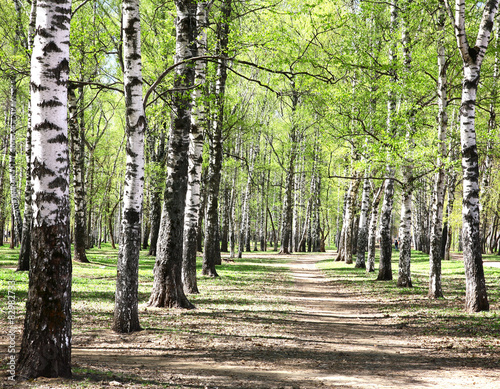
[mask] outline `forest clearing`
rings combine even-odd
[[[500,237],[500,133],[497,116],[500,63],[500,1],[434,0],[0,0],[0,261],[5,318],[6,384],[54,386],[245,387],[390,387],[467,386],[492,387],[498,383],[499,273]]]
[[[338,262],[333,262],[334,253],[307,253],[285,256],[262,252],[250,253],[235,262],[225,262],[219,269],[221,278],[201,278],[200,283],[204,292],[192,298],[196,310],[164,310],[147,307],[146,303],[152,283],[152,260],[143,253],[140,263],[139,308],[143,331],[122,335],[111,330],[116,272],[116,252],[109,248],[89,251],[90,264],[76,264],[73,297],[73,376],[72,380],[40,378],[23,383],[16,387],[35,388],[91,388],[114,387],[170,388],[336,388],[500,388],[500,321],[498,315],[500,300],[500,269],[485,266],[493,311],[478,315],[464,313],[463,263],[454,260],[443,263],[443,277],[447,298],[443,300],[431,300],[426,296],[428,256],[415,252],[415,288],[395,289],[393,283],[375,281],[373,275]],[[9,257],[0,270],[3,289],[6,279],[16,278],[19,303],[18,329],[23,315],[22,301],[26,298],[25,273],[13,273],[16,259],[9,250],[0,249],[1,258]],[[0,342],[6,344],[6,336],[2,334]],[[2,316],[2,329],[6,322]]]

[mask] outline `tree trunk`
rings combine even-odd
[[[358,178],[358,172],[354,172],[354,179],[352,180],[346,197],[345,210],[342,232],[343,238],[343,243],[341,243],[337,261],[341,260],[346,262],[346,264],[353,264],[352,255],[353,257],[352,249],[353,231],[354,209],[358,191],[360,181]]]
[[[360,268],[366,269],[365,256],[368,240],[368,215],[369,205],[370,183],[368,179],[369,178],[365,178],[363,187],[361,207],[360,217],[358,233],[357,248],[357,255],[355,267]]]
[[[380,248],[379,271],[377,280],[393,280],[391,263],[392,253],[391,219],[394,195],[394,180],[390,178],[385,180],[384,189],[384,198],[382,206],[382,211],[380,224]],[[392,168],[389,172],[389,176],[393,176],[393,171]]]
[[[203,128],[206,124],[206,115],[204,102],[202,100],[202,87],[197,87],[192,96],[194,108],[191,117],[191,127],[189,135],[188,166],[188,182],[184,223],[184,238],[182,272],[182,280],[185,294],[198,294],[199,292],[197,285],[196,271],[197,238],[200,204],[201,175],[203,158],[202,154],[203,150],[204,133]],[[197,16],[196,14],[198,36],[197,45],[197,55],[204,55],[206,51],[207,40],[206,29],[208,25],[208,15],[209,9],[208,3],[204,2],[200,2],[197,6]],[[203,85],[206,78],[206,67],[207,65],[205,61],[197,61],[195,68],[195,84]]]
[[[69,170],[67,139],[67,88],[69,56],[69,36],[71,3],[62,1],[55,2],[39,0],[36,23],[38,33],[35,39],[31,69],[32,116],[33,166],[32,174],[34,186],[33,203],[32,255],[23,335],[17,368],[20,377],[26,378],[47,377],[71,377],[71,275],[72,271],[70,237]]]
[[[465,0],[456,0],[455,7],[454,27],[459,50],[463,61],[462,99],[460,111],[460,124],[462,151],[463,189],[463,205],[462,209],[463,223],[463,252],[466,280],[466,309],[469,313],[489,310],[482,260],[480,232],[479,187],[479,169],[475,125],[475,111],[477,87],[479,83],[480,71],[491,33],[494,19],[498,9],[498,0],[490,0],[485,3],[482,19],[474,47],[470,47],[467,38],[465,27]]]
[[[215,106],[216,111],[212,130],[209,139],[210,150],[207,186],[208,197],[207,202],[205,230],[205,239],[202,269],[202,274],[211,277],[218,277],[215,266],[221,263],[221,258],[219,236],[218,201],[220,181],[222,165],[222,135],[224,120],[224,112],[225,94],[227,74],[227,61],[225,58],[228,52],[230,19],[232,10],[232,0],[223,0],[221,6],[222,21],[218,24],[217,39],[217,54],[223,57],[218,60],[215,88]]]
[[[22,229],[22,236],[17,271],[28,271],[31,253],[31,243],[32,207],[32,191],[31,168],[31,153],[32,149],[31,130],[31,122],[32,118],[31,101],[28,101],[28,123],[26,135],[26,173],[25,194],[24,211]],[[36,0],[33,0],[31,6],[29,27],[28,30],[28,48],[31,50],[33,46],[34,31],[36,19]],[[18,15],[19,24],[21,24],[21,8],[19,5],[19,1],[16,1],[16,11]],[[3,229],[0,233],[3,233]],[[3,235],[1,239],[3,240]]]
[[[168,167],[158,249],[154,271],[154,279],[153,288],[149,302],[150,306],[161,307],[194,308],[187,298],[184,292],[182,282],[183,237],[185,208],[187,187],[189,134],[191,126],[191,114],[192,100],[189,89],[194,86],[194,67],[185,63],[177,67],[174,82],[174,87],[179,90],[172,95],[172,123],[170,128],[168,154]],[[195,42],[196,34],[196,2],[192,0],[176,0],[177,17],[176,22],[176,62],[184,61],[194,56],[196,52]]]
[[[16,143],[17,121],[17,79],[14,75],[10,77],[11,90],[10,111],[10,138],[9,169],[10,185],[11,205],[15,228],[13,232],[13,241],[20,241],[22,237],[22,220],[20,211],[19,196],[17,188],[16,165]]]
[[[119,250],[117,266],[117,276],[114,315],[113,330],[120,333],[128,333],[141,330],[138,314],[138,271],[141,242],[141,225],[144,184],[144,139],[146,120],[143,107],[142,88],[141,41],[141,33],[139,7],[139,0],[122,0],[123,29],[124,85],[126,112],[126,133],[127,137],[126,158],[126,166]]]
[[[78,105],[74,86],[70,84],[68,88],[69,134],[70,132],[70,142],[73,170],[74,204],[75,213],[74,218],[74,254],[73,259],[78,262],[85,263],[89,262],[86,256],[85,248],[86,244],[86,216],[85,211],[86,207],[85,202],[84,173],[84,148],[83,135],[78,122]],[[83,94],[78,98],[83,99]],[[79,107],[83,107],[82,101]]]
[[[371,212],[369,229],[368,236],[368,246],[367,265],[366,270],[369,272],[374,272],[375,268],[375,256],[376,234],[376,230],[378,218],[378,210],[379,204],[381,197],[383,191],[384,185],[381,185],[378,190],[374,196],[371,206]]]
[[[399,233],[400,246],[399,265],[397,287],[412,287],[411,272],[411,225],[412,203],[412,193],[411,168],[405,167],[406,172],[405,175],[405,182],[403,186],[401,213],[401,217]]]

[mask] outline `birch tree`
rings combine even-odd
[[[438,56],[437,60],[438,66],[438,145],[437,171],[434,180],[432,206],[429,261],[430,265],[429,285],[428,296],[432,298],[439,298],[443,297],[441,281],[441,231],[445,186],[443,161],[446,157],[446,140],[448,120],[447,111],[447,73],[446,54],[444,38],[445,32],[446,11],[442,2],[439,5],[437,25],[438,41]]]
[[[28,121],[25,144],[26,166],[25,171],[26,173],[25,188],[24,210],[22,228],[22,233],[18,264],[17,271],[28,271],[31,252],[31,247],[30,243],[31,239],[32,209],[32,193],[31,170],[31,152],[32,148],[31,131],[31,103],[29,100],[28,105]],[[28,29],[28,48],[32,50],[35,31],[37,1],[33,0],[31,5],[30,18]]]
[[[185,216],[184,223],[184,239],[182,273],[182,279],[185,293],[195,294],[199,293],[197,285],[196,274],[197,237],[200,206],[200,199],[201,177],[203,157],[202,158],[204,135],[204,128],[207,122],[203,90],[203,86],[206,80],[206,75],[207,61],[197,61],[195,67],[195,84],[199,85],[193,93],[193,112],[191,116],[191,127],[189,137],[189,147],[188,156],[189,160],[188,173],[188,181]],[[196,17],[197,23],[197,55],[201,56],[205,55],[207,46],[207,34],[209,7],[208,2],[200,2],[197,6],[197,13]]]
[[[485,2],[483,14],[474,47],[470,45],[466,34],[465,17],[465,0],[455,0],[454,14],[449,4],[448,0],[444,0],[447,9],[453,24],[458,47],[463,63],[462,95],[460,113],[460,124],[463,179],[463,202],[462,209],[463,231],[463,252],[466,280],[466,310],[470,312],[487,311],[489,308],[482,259],[480,232],[479,188],[479,169],[475,125],[475,118],[476,96],[479,82],[481,66],[488,46],[495,16],[498,10],[498,0],[490,0]]]
[[[153,288],[149,301],[150,306],[161,307],[194,308],[187,298],[184,292],[182,282],[183,236],[188,170],[188,156],[189,134],[191,126],[191,120],[192,97],[189,89],[193,87],[195,74],[194,66],[185,62],[196,55],[196,2],[192,0],[175,0],[177,14],[176,23],[176,48],[175,63],[183,63],[175,68],[174,85],[175,91],[172,97],[172,117],[169,138],[166,186],[164,193],[163,208],[154,274]]]
[[[122,7],[122,15],[124,78],[124,85],[126,112],[127,157],[123,199],[123,208],[121,222],[120,242],[117,266],[117,276],[113,330],[120,333],[128,333],[141,330],[138,315],[138,270],[141,241],[141,224],[144,182],[144,137],[146,122],[143,106],[142,87],[141,42],[139,0],[123,0]]]
[[[230,20],[232,11],[232,0],[223,0],[221,3],[221,20],[217,27],[217,40],[216,55],[222,57],[217,60],[215,88],[215,111],[212,120],[212,127],[209,134],[209,163],[207,181],[207,201],[205,227],[205,235],[202,270],[203,275],[211,277],[217,277],[218,275],[214,265],[221,263],[221,257],[219,239],[219,233],[218,200],[221,177],[223,145],[222,147],[223,133],[225,99],[227,75],[227,59],[229,43]]]
[[[9,152],[9,177],[10,185],[11,207],[14,220],[15,230],[12,237],[13,240],[21,241],[22,235],[22,221],[20,209],[20,204],[19,193],[17,187],[16,163],[17,129],[17,119],[18,111],[17,107],[18,87],[18,80],[15,71],[9,76],[10,84],[10,121],[9,125],[10,129]],[[21,39],[21,5],[20,0],[14,0],[16,15],[15,38],[13,56],[17,55],[18,49]]]
[[[31,66],[33,169],[33,225],[31,245],[32,253],[25,321],[17,369],[20,376],[25,378],[48,377],[71,377],[71,283],[72,273],[70,235],[69,180],[69,166],[67,140],[67,89],[69,57],[69,38],[71,2],[38,0],[36,23],[37,34],[34,43]]]
[[[387,172],[388,178],[386,179],[384,189],[384,197],[380,225],[380,252],[379,271],[377,280],[392,280],[392,268],[391,264],[392,250],[391,222],[394,197],[394,168],[388,165]],[[389,95],[387,106],[388,115],[387,116],[387,129],[388,133],[394,133],[394,119],[396,108],[396,96],[395,91],[391,89]],[[397,77],[397,72],[396,68],[397,56],[396,50],[398,45],[394,41],[389,51],[389,60],[391,68],[391,81],[395,84]],[[390,5],[390,23],[391,33],[394,34],[398,23],[398,8],[397,1],[393,0]]]

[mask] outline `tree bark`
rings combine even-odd
[[[339,252],[336,261],[344,261],[348,264],[353,264],[352,255],[353,257],[352,248],[353,231],[354,209],[357,197],[360,180],[358,178],[358,172],[354,172],[354,178],[351,182],[345,200],[345,211],[342,232],[342,237],[343,241],[340,245]]]
[[[394,180],[390,178],[385,180],[384,189],[384,200],[382,206],[382,211],[380,225],[380,248],[379,271],[377,280],[393,280],[391,263],[392,253],[391,219],[394,195]],[[393,176],[393,171],[392,168],[389,172],[389,176]]]
[[[187,64],[177,66],[174,81],[174,87],[179,90],[173,94],[172,101],[173,111],[169,137],[168,158],[168,167],[158,249],[154,271],[154,279],[153,288],[149,302],[150,306],[161,307],[194,308],[193,304],[189,302],[183,290],[182,277],[183,238],[188,169],[188,156],[189,134],[191,126],[191,114],[192,100],[189,89],[194,86],[194,67]],[[196,31],[196,2],[192,0],[175,0],[177,13],[176,26],[176,63],[184,61],[194,56],[196,49],[195,45]]]
[[[479,83],[480,71],[491,33],[494,19],[498,9],[498,0],[490,0],[485,3],[482,19],[474,47],[470,47],[467,38],[465,26],[465,0],[456,0],[454,17],[448,5],[449,13],[453,20],[458,47],[463,61],[463,71],[462,94],[460,113],[460,124],[462,151],[463,189],[463,204],[462,208],[463,228],[463,252],[466,280],[466,309],[469,313],[489,310],[482,260],[480,232],[479,189],[479,169],[475,125],[475,112],[477,88]]]
[[[370,184],[369,179],[365,177],[363,187],[362,196],[360,218],[358,233],[357,248],[357,254],[355,268],[361,268],[366,269],[365,255],[367,247],[368,241],[368,214],[369,206]]]
[[[25,321],[17,369],[20,377],[26,378],[47,377],[71,377],[71,275],[72,271],[70,237],[69,176],[69,167],[67,141],[67,85],[69,69],[69,37],[71,6],[70,1],[53,1],[38,0],[36,24],[38,33],[35,39],[31,67],[33,166],[33,224],[31,245],[32,253]]]
[[[126,158],[126,165],[120,238],[117,268],[117,276],[114,315],[113,330],[120,333],[128,333],[141,330],[138,314],[138,269],[141,244],[141,224],[144,183],[144,137],[146,122],[143,105],[142,90],[141,37],[139,6],[139,0],[123,0],[122,5],[123,31],[124,85],[126,112],[126,133],[127,137]]]
[[[217,63],[217,68],[215,88],[215,106],[216,111],[212,129],[209,139],[210,152],[207,182],[207,191],[208,195],[206,212],[205,233],[205,240],[203,256],[202,274],[211,277],[218,277],[215,266],[221,263],[221,258],[219,237],[218,201],[222,164],[222,135],[224,120],[224,112],[225,94],[227,74],[227,61],[225,58],[228,53],[230,22],[232,8],[232,0],[223,0],[221,6],[221,11],[222,19],[218,26],[217,37],[217,54],[221,56]]]
[[[367,266],[366,268],[367,272],[374,272],[375,268],[375,256],[376,234],[376,230],[378,218],[378,210],[381,197],[383,191],[384,185],[381,185],[374,196],[371,206],[371,212],[369,229],[368,236],[368,245]]]
[[[199,291],[197,286],[196,271],[197,238],[200,204],[201,175],[203,158],[202,154],[203,150],[204,133],[203,129],[206,124],[206,115],[204,102],[202,100],[202,86],[195,89],[192,96],[194,108],[191,117],[191,127],[189,135],[188,166],[188,181],[185,216],[184,221],[184,238],[182,272],[182,280],[185,293],[198,295]],[[208,25],[209,4],[206,2],[200,2],[197,6],[197,14],[196,16],[198,36],[197,41],[197,52],[192,54],[196,56],[204,55],[206,51],[207,41],[206,29]],[[197,61],[195,68],[195,84],[204,85],[206,78],[206,69],[207,65],[206,61]]]
[[[70,132],[70,142],[73,170],[74,204],[75,213],[74,218],[74,254],[73,259],[78,262],[85,263],[89,262],[86,256],[85,248],[86,244],[86,213],[84,180],[85,176],[84,171],[84,148],[83,135],[78,122],[78,104],[75,92],[75,87],[70,84],[68,88],[69,134]],[[83,99],[83,95],[80,95],[80,99]]]
[[[28,123],[26,135],[26,175],[25,190],[24,211],[22,227],[22,234],[19,257],[17,271],[28,271],[31,252],[31,247],[30,243],[31,239],[32,209],[32,193],[31,170],[31,118],[32,114],[31,103],[29,100],[28,105]],[[33,0],[31,5],[30,20],[28,31],[28,48],[32,50],[34,33],[34,25],[36,21],[36,0]],[[19,1],[16,1],[16,12],[18,12],[18,18],[20,18],[21,7],[18,6]]]
[[[429,260],[430,266],[428,297],[433,298],[442,298],[443,296],[441,281],[441,262],[442,218],[444,203],[444,172],[443,161],[446,157],[446,138],[448,119],[446,110],[447,104],[447,92],[446,55],[444,43],[445,15],[445,11],[441,3],[438,18],[438,92],[438,105],[439,109],[438,116],[438,151],[437,166],[438,170],[435,176],[433,192],[432,205]]]

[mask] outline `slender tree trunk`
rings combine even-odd
[[[462,151],[463,189],[463,204],[462,208],[463,224],[463,252],[466,280],[466,309],[469,313],[489,310],[482,260],[480,232],[479,191],[479,169],[475,125],[475,111],[477,88],[479,83],[480,71],[491,33],[494,19],[498,9],[498,0],[490,0],[485,3],[483,15],[477,37],[475,46],[471,47],[468,42],[465,27],[465,0],[455,0],[455,15],[448,9],[453,22],[458,46],[463,62],[462,101],[460,111],[460,124]]]
[[[24,211],[22,229],[22,234],[19,258],[17,271],[28,271],[31,252],[31,243],[32,207],[32,191],[31,168],[31,155],[32,145],[31,134],[31,122],[32,118],[31,101],[28,101],[28,123],[26,137],[26,175],[25,192]],[[31,6],[30,19],[28,31],[28,46],[31,50],[33,46],[34,31],[36,20],[36,11],[37,1],[33,0]],[[16,1],[16,12],[17,8],[18,1]]]
[[[380,254],[379,271],[377,280],[393,280],[391,263],[392,253],[392,242],[391,225],[394,195],[394,182],[393,178],[395,173],[393,167],[388,167],[388,178],[385,182],[384,197],[382,208],[380,232]],[[389,133],[393,134],[395,130],[394,116],[396,112],[396,97],[395,93],[392,89],[389,93],[387,107],[388,114],[387,119],[387,128]],[[391,70],[392,81],[396,83],[397,77],[397,72],[396,68],[397,58],[397,43],[394,41],[390,48],[389,55],[389,59]],[[398,4],[397,0],[392,0],[390,8],[390,28],[393,34],[398,24]]]
[[[370,184],[369,179],[365,177],[364,182],[362,196],[361,209],[357,245],[357,257],[355,267],[360,268],[366,269],[365,256],[368,240],[368,214],[369,206]]]
[[[441,242],[442,236],[441,231],[444,202],[444,172],[443,161],[446,157],[446,138],[448,119],[446,110],[447,104],[447,93],[446,55],[444,43],[445,15],[444,5],[441,5],[438,17],[438,71],[438,128],[439,154],[437,160],[437,164],[438,170],[435,176],[432,203],[430,246],[429,261],[430,265],[429,286],[428,296],[431,298],[442,298],[443,296],[441,281]]]
[[[452,166],[448,175],[448,200],[446,213],[448,218],[447,220],[451,217],[453,210],[455,198],[456,179],[457,174]],[[448,221],[448,227],[447,231],[448,235],[446,242],[443,259],[446,260],[450,260],[450,253],[452,237],[452,230],[451,225]],[[453,148],[450,152],[451,158],[453,161],[454,150],[453,152]]]
[[[405,177],[405,184],[403,187],[401,211],[401,217],[399,233],[400,247],[398,279],[397,284],[398,287],[412,287],[411,272],[411,225],[412,203],[412,191],[411,170],[405,167],[406,172]]]
[[[11,205],[15,228],[13,232],[13,240],[20,241],[22,236],[22,220],[20,211],[19,196],[17,188],[16,165],[16,143],[17,121],[17,80],[16,76],[11,76],[10,79],[11,89],[10,112],[10,138],[9,169],[10,185]]]
[[[183,238],[188,169],[188,156],[189,134],[191,126],[191,114],[192,100],[189,90],[194,84],[194,67],[184,64],[177,67],[174,82],[174,87],[180,90],[172,96],[173,112],[169,138],[168,157],[168,167],[158,249],[154,271],[154,279],[153,288],[149,302],[149,306],[162,307],[195,308],[187,299],[183,289],[182,280]],[[196,2],[192,0],[175,0],[177,13],[176,26],[176,62],[184,61],[194,56],[196,49],[195,45],[196,31]]]
[[[128,333],[141,330],[138,314],[138,270],[141,241],[141,225],[144,184],[144,137],[146,125],[146,120],[143,107],[142,88],[141,39],[141,33],[139,7],[139,0],[123,0],[122,7],[124,48],[123,52],[124,62],[124,86],[126,110],[126,120],[127,150],[123,202],[123,213],[121,223],[120,241],[117,268],[117,275],[113,330],[120,333]]]
[[[202,100],[202,88],[198,86],[193,93],[193,112],[191,116],[191,128],[189,136],[188,164],[188,181],[185,216],[184,221],[184,238],[182,272],[182,279],[185,293],[191,294],[195,294],[199,293],[196,276],[196,266],[197,238],[200,204],[201,177],[203,157],[202,158],[204,136],[203,128],[206,124],[206,113],[204,109],[205,106]],[[197,6],[197,16],[196,14],[198,36],[197,43],[197,52],[192,55],[204,55],[206,51],[207,41],[207,35],[205,30],[208,25],[208,19],[209,7],[207,2],[200,2]],[[197,61],[195,68],[195,84],[203,85],[206,78],[206,67],[207,65],[205,61]]]
[[[360,181],[358,178],[358,174],[356,171],[354,174],[354,178],[351,182],[347,195],[345,199],[345,212],[342,231],[343,243],[341,243],[339,253],[336,260],[338,261],[341,260],[346,262],[346,264],[353,264],[352,255],[353,255],[352,250],[353,228],[354,210],[356,200]]]
[[[369,272],[374,272],[375,268],[375,256],[376,234],[376,230],[378,218],[378,210],[381,197],[383,191],[384,185],[381,185],[374,196],[371,206],[371,212],[369,229],[368,236],[368,246],[367,265],[366,270]]]
[[[36,24],[38,33],[35,39],[31,66],[33,166],[33,226],[31,238],[32,255],[24,327],[17,369],[20,377],[26,378],[47,377],[71,377],[71,280],[72,269],[70,245],[69,170],[67,139],[67,89],[69,57],[69,36],[71,5],[70,1],[53,1],[38,0]]]
[[[382,205],[382,209],[380,227],[380,250],[379,271],[377,280],[393,280],[391,263],[392,253],[391,219],[394,195],[394,180],[390,178],[385,180],[384,189],[384,200]],[[393,175],[392,168],[389,172],[389,176]]]
[[[222,135],[224,120],[224,111],[225,93],[227,74],[227,60],[223,58],[219,58],[217,65],[217,69],[215,89],[215,100],[216,112],[211,133],[209,137],[210,152],[207,185],[207,190],[208,194],[206,214],[204,251],[202,269],[202,274],[211,277],[218,277],[215,266],[221,263],[221,257],[219,239],[218,201],[221,171],[222,167]],[[232,9],[232,0],[223,0],[221,6],[222,21],[219,24],[217,34],[218,44],[217,53],[223,57],[227,56],[228,52],[230,24],[230,20]]]
[[[87,263],[89,262],[86,256],[85,248],[86,244],[86,226],[84,176],[84,161],[83,136],[78,121],[78,105],[75,93],[75,87],[69,84],[68,91],[69,130],[73,170],[74,204],[75,213],[74,218],[74,254],[73,259],[78,262]],[[84,95],[80,95],[81,100]]]

